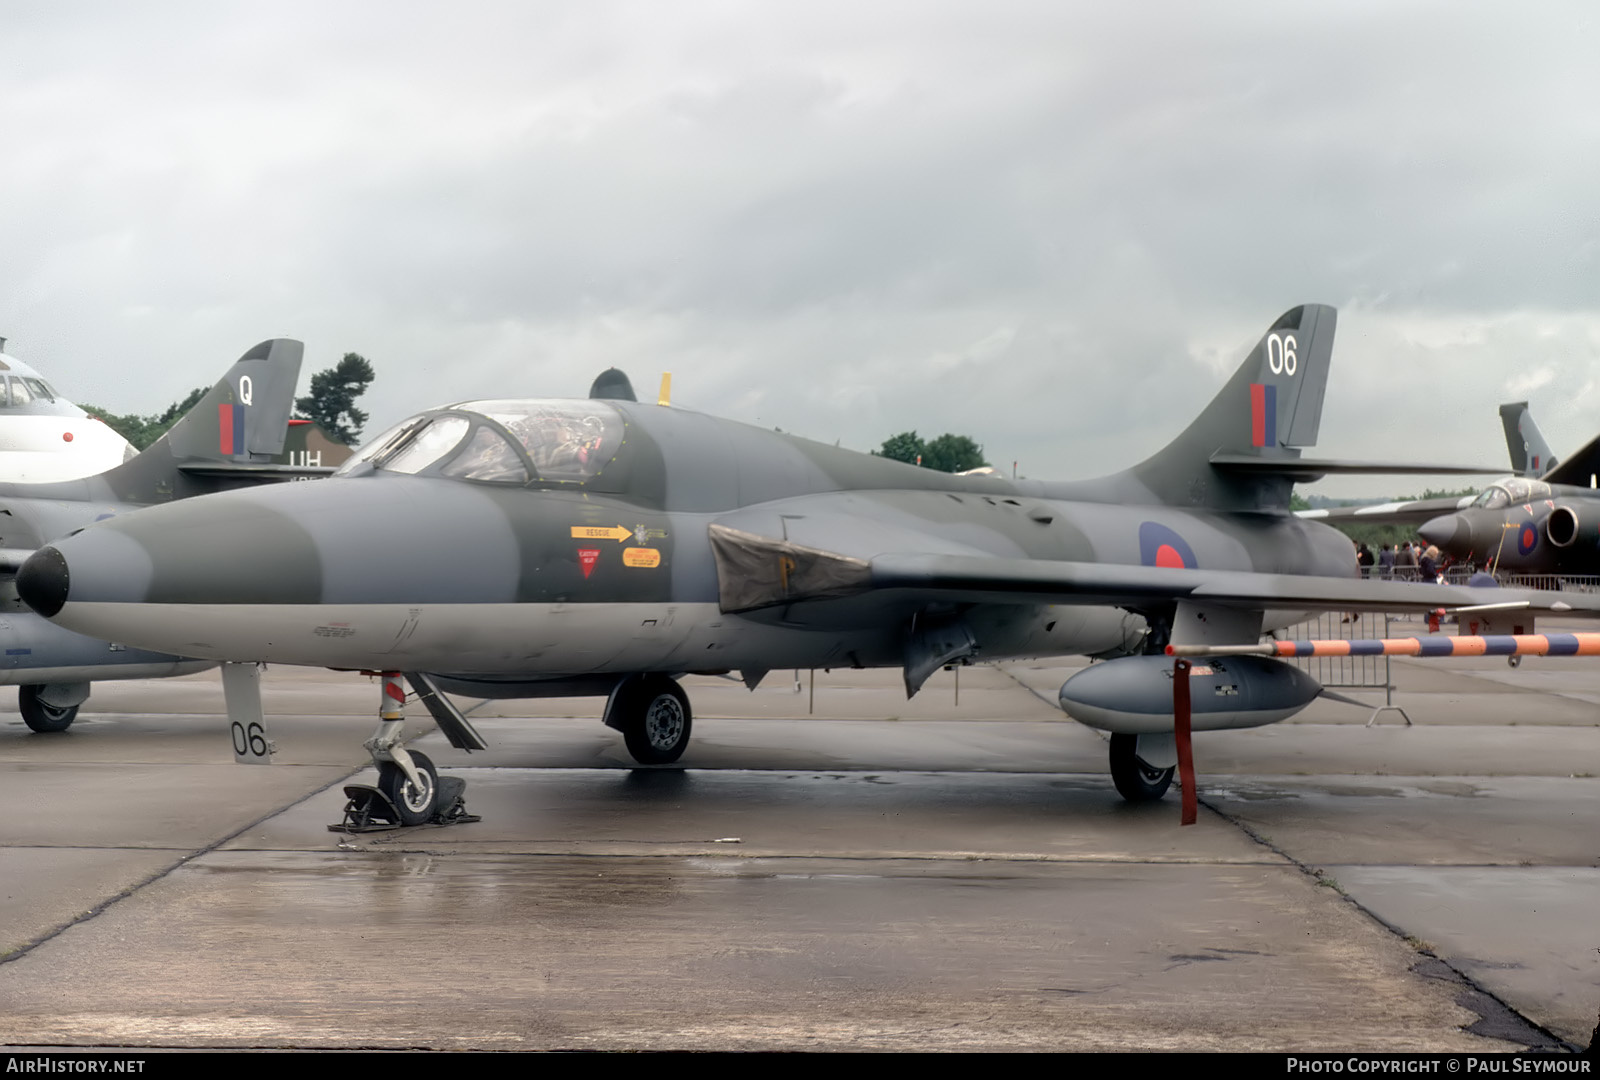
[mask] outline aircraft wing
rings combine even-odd
[[[1425,612],[1439,609],[1514,605],[1533,612],[1600,617],[1600,595],[1358,579],[1016,559],[991,559],[968,556],[883,555],[869,561],[872,589],[910,589],[951,601],[1145,606],[1153,602],[1185,600],[1225,607],[1353,611]]]
[[[1600,595],[1361,579],[996,557],[962,553],[883,553],[868,557],[854,557],[713,524],[710,535],[718,573],[721,609],[730,613],[878,593],[906,593],[950,603],[1073,604],[1137,607],[1183,600],[1215,606],[1260,609],[1420,612],[1451,608],[1514,606],[1534,612],[1600,616]]]
[[[1421,525],[1438,516],[1454,513],[1471,505],[1477,495],[1470,495],[1392,502],[1363,506],[1335,507],[1297,511],[1296,516],[1306,519],[1322,521],[1330,524]]]

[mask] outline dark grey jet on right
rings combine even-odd
[[[1595,438],[1564,461],[1555,458],[1532,419],[1526,401],[1501,405],[1500,412],[1515,476],[1503,477],[1473,494],[1363,506],[1299,511],[1300,518],[1330,522],[1413,526],[1424,541],[1435,545],[1455,562],[1469,563],[1501,573],[1600,576],[1600,490],[1595,490],[1600,467],[1600,437]]]
[[[1406,525],[1416,526],[1472,506],[1483,492],[1469,494],[1387,502],[1356,506],[1340,506],[1297,511],[1297,517],[1337,524]],[[1560,462],[1551,452],[1529,409],[1528,401],[1502,404],[1499,408],[1513,475],[1497,483],[1505,484],[1520,480],[1539,480],[1555,470]],[[1578,454],[1583,461],[1595,466],[1596,444],[1592,443]],[[1583,464],[1574,464],[1574,470],[1583,468]]]
[[[410,824],[427,818],[437,791],[431,762],[399,744],[400,673],[408,674],[438,717],[432,686],[481,697],[607,694],[606,717],[640,762],[674,762],[689,741],[692,714],[676,675],[738,671],[752,688],[773,668],[900,667],[910,694],[944,664],[1077,653],[1116,658],[1075,675],[1060,695],[1072,716],[1110,732],[1112,776],[1127,798],[1159,798],[1175,764],[1170,660],[1158,653],[1166,643],[1246,643],[1313,610],[1418,610],[1499,600],[1538,610],[1571,610],[1570,597],[1358,580],[1351,543],[1337,531],[1287,511],[1293,483],[1336,471],[1414,472],[1418,467],[1307,460],[1299,450],[1316,442],[1336,320],[1333,308],[1306,304],[1277,319],[1201,417],[1155,456],[1110,478],[1051,483],[939,473],[685,410],[635,402],[616,379],[589,400],[476,400],[425,411],[374,440],[331,480],[209,495],[116,518],[35,553],[18,577],[22,597],[45,617],[84,633],[217,661],[270,662],[386,672],[384,708],[371,749],[385,790]],[[1196,730],[1269,724],[1304,707],[1321,689],[1299,670],[1258,656],[1198,664],[1192,674]],[[456,746],[482,745],[470,726],[453,719],[444,729]]]

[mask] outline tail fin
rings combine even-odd
[[[110,496],[128,502],[156,502],[218,490],[266,473],[285,471],[271,464],[271,458],[282,451],[303,355],[303,343],[288,339],[275,339],[263,342],[244,354],[189,412],[144,452],[95,479],[111,487]]]
[[[1308,473],[1297,448],[1316,445],[1336,323],[1334,307],[1309,304],[1290,309],[1273,323],[1223,389],[1187,429],[1162,450],[1130,471],[1162,503],[1223,509],[1287,509],[1293,482]]]
[[[1531,415],[1527,401],[1502,404],[1499,409],[1509,451],[1512,470],[1516,475],[1533,478],[1541,478],[1557,466],[1558,460],[1552,453]]]

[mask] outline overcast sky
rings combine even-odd
[[[267,336],[305,340],[308,376],[356,350],[375,364],[368,434],[431,404],[480,396],[579,396],[604,366],[625,368],[643,395],[670,369],[678,404],[865,450],[904,429],[972,434],[996,463],[1042,478],[1099,475],[1152,452],[1185,425],[1280,311],[1309,300],[1341,309],[1319,455],[1504,462],[1497,403],[1527,397],[1558,455],[1600,433],[1600,10],[1591,3],[1164,3],[525,3],[0,3],[0,335],[71,397],[123,412],[161,409]],[[1420,489],[1430,480],[1371,479],[1320,484],[1311,491]]]

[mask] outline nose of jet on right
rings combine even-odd
[[[70,588],[70,577],[65,559],[56,547],[48,545],[30,555],[19,570],[16,579],[17,594],[28,606],[46,618],[54,617],[65,604]]]
[[[1457,540],[1464,538],[1466,527],[1459,515],[1451,514],[1432,518],[1418,529],[1418,535],[1425,541],[1446,551],[1450,551],[1458,547]]]

